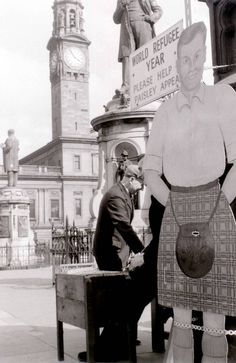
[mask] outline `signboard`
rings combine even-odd
[[[131,109],[133,110],[149,103],[175,91],[179,88],[179,78],[176,70],[177,48],[177,44],[181,33],[183,29],[183,21],[181,20],[167,30],[138,49],[130,55],[129,59],[130,81],[130,89]]]

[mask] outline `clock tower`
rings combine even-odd
[[[88,48],[90,43],[84,32],[83,6],[80,0],[53,0],[53,28],[52,35],[47,45],[50,55],[49,59],[50,71],[52,116],[52,139],[46,144],[20,160],[20,167],[28,171],[22,173],[22,182],[31,200],[31,217],[38,241],[51,240],[51,223],[61,225],[68,219],[70,225],[74,224],[81,229],[90,227],[92,217],[89,208],[94,191],[97,187],[98,177],[98,147],[95,133],[91,134],[89,115],[89,73]]]
[[[55,0],[53,7],[54,19],[52,36],[48,43],[47,48],[50,53],[50,75],[51,87],[52,109],[52,136],[53,140],[62,137],[89,137],[90,132],[89,111],[89,90],[88,86],[89,70],[88,47],[90,43],[84,33],[83,5],[80,0]]]

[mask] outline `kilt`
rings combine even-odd
[[[203,278],[191,278],[185,275],[180,269],[177,262],[175,246],[179,228],[174,217],[169,198],[166,205],[161,228],[157,263],[158,271],[158,300],[159,304],[170,307],[179,307],[185,309],[216,313],[225,315],[236,316],[236,228],[233,213],[225,196],[222,191],[217,209],[210,223],[210,229],[214,238],[215,256],[212,268]],[[171,192],[173,207],[179,224],[191,222],[207,222],[213,210],[219,193],[220,187],[218,182],[213,182],[206,185],[197,187],[172,187]]]

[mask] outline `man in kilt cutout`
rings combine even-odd
[[[157,266],[158,292],[158,300],[161,305],[173,307],[174,311],[173,344],[173,357],[175,363],[193,363],[193,344],[191,319],[192,310],[203,311],[203,329],[202,348],[203,354],[202,363],[227,363],[227,344],[225,326],[225,315],[235,316],[236,310],[236,227],[230,204],[236,196],[236,115],[235,111],[236,92],[228,85],[207,86],[201,82],[206,54],[206,28],[203,22],[193,24],[183,31],[178,42],[176,65],[180,80],[180,91],[172,98],[162,104],[156,113],[148,143],[144,164],[145,181],[152,194],[165,208],[160,235]],[[218,180],[224,173],[226,162],[233,164],[225,179],[221,189]],[[170,190],[160,177],[163,175],[171,186]]]

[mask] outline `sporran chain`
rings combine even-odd
[[[201,331],[206,332],[210,334],[225,335],[232,335],[230,336],[236,335],[236,330],[230,330],[222,329],[210,328],[193,324],[178,322],[179,321],[174,321],[174,326],[179,327],[185,329],[192,329]]]

